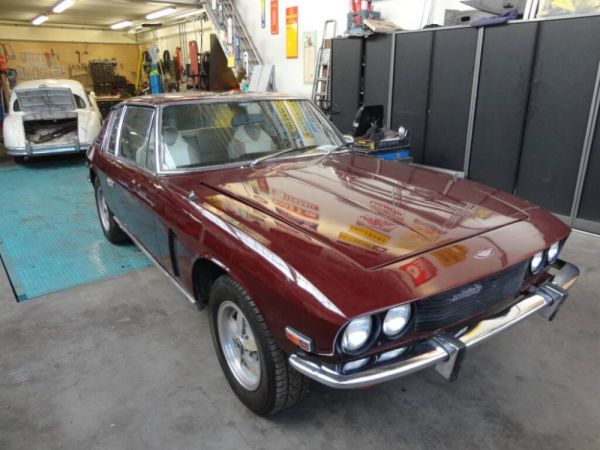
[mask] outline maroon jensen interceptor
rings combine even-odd
[[[340,389],[365,387],[433,367],[448,379],[455,379],[467,350],[537,312],[552,320],[578,276],[578,268],[558,258],[571,229],[549,213],[521,199],[466,180],[415,165],[382,160],[354,150],[324,116],[309,101],[281,95],[198,94],[171,94],[133,99],[116,106],[87,155],[102,229],[109,242],[134,241],[191,302],[208,309],[213,341],[220,364],[234,392],[247,407],[259,414],[271,414],[293,404],[307,392],[309,379]]]

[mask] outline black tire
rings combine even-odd
[[[310,380],[292,368],[287,362],[286,356],[277,345],[257,307],[243,288],[228,275],[223,275],[216,280],[211,289],[209,299],[209,314],[212,337],[216,353],[223,371],[233,391],[243,404],[257,414],[262,416],[271,415],[291,406],[305,396],[308,391]],[[260,382],[255,390],[251,391],[247,389],[237,380],[228,364],[224,354],[219,335],[217,317],[220,305],[227,301],[232,302],[240,308],[248,322],[256,340],[261,370]]]
[[[113,213],[105,202],[106,208],[106,221],[103,221],[101,209],[101,204],[104,198],[101,185],[99,180],[97,177],[94,182],[94,190],[98,215],[100,226],[106,239],[113,244],[119,244],[128,241],[128,237],[115,221]]]
[[[14,156],[14,160],[17,164],[22,165],[24,165],[28,163],[29,162],[29,158],[24,156]]]

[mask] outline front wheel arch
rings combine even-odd
[[[198,258],[194,263],[192,269],[192,278],[193,294],[199,308],[204,308],[208,303],[211,289],[215,281],[222,275],[228,274],[231,276],[224,268],[212,260],[205,258]]]
[[[217,279],[224,275],[227,275],[253,298],[257,300],[258,294],[255,289],[250,289],[249,285],[245,279],[233,270],[219,262],[205,256],[206,257],[197,257],[192,266],[191,278],[193,291],[193,297],[196,301],[196,305],[198,309],[203,310],[208,306],[212,288]],[[255,305],[257,309],[262,315],[270,330],[273,334],[281,349],[286,349],[289,342],[283,336],[283,331],[279,332],[277,326],[270,321],[272,319],[266,310],[268,306],[258,300]]]

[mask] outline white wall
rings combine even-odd
[[[346,28],[346,22],[349,0],[279,0],[279,35],[270,35],[270,0],[265,0],[266,10],[266,28],[261,28],[260,0],[234,0],[237,6],[265,64],[275,64],[276,86],[278,91],[301,96],[310,97],[312,86],[303,84],[302,32],[317,31],[317,41],[320,46],[324,20],[336,19],[338,34],[343,34]],[[393,22],[405,30],[419,29],[426,24],[430,9],[433,4],[433,23],[443,24],[444,13],[445,9],[470,9],[456,0],[373,0],[374,9],[381,12],[383,19]],[[298,59],[285,59],[285,8],[298,5]]]

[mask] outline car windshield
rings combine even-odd
[[[162,170],[171,170],[211,166],[239,162],[263,160],[270,155],[285,157],[327,153],[343,144],[339,134],[310,102],[299,100],[266,100],[262,101],[238,101],[211,103],[202,102],[173,105],[163,108],[161,131],[160,161]]]

